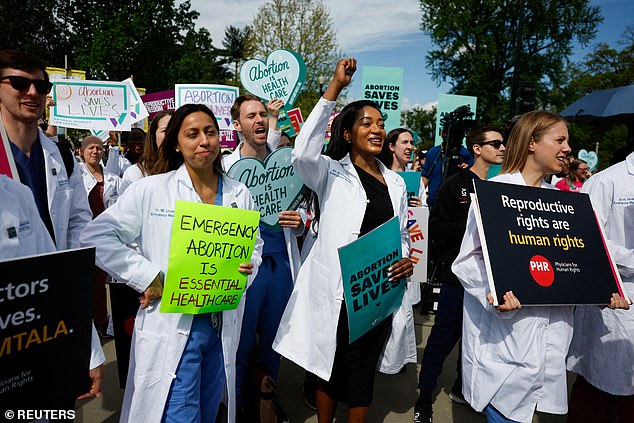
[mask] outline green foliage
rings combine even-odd
[[[42,0],[37,2],[20,0],[1,0],[0,5],[0,30],[2,34],[0,38],[0,50],[10,49],[28,52],[54,66],[63,67],[65,53],[71,53],[68,44],[68,36],[66,27],[56,12],[58,5],[62,0]]]
[[[524,2],[523,39],[519,64],[519,81],[535,84],[537,91],[537,105],[542,107],[550,103],[550,90],[566,80],[564,67],[572,50],[573,41],[585,46],[595,35],[597,26],[602,20],[598,6],[589,6],[589,0],[572,0],[564,2],[551,0],[463,0],[459,2],[448,2],[444,0],[421,0],[422,20],[421,29],[429,35],[438,48],[429,52],[426,59],[433,78],[437,83],[449,81],[452,86],[450,93],[478,96],[478,117],[482,123],[505,123],[511,115],[509,102],[514,66],[514,52],[516,44],[521,2]]]
[[[620,50],[603,43],[598,44],[591,53],[587,55],[581,63],[570,64],[567,72],[570,76],[570,80],[563,86],[553,89],[551,108],[558,110],[562,110],[583,96],[594,91],[630,85],[634,84],[634,28],[630,27],[626,29],[619,43],[622,47]],[[582,124],[573,122],[569,125],[571,145],[576,156],[579,149],[594,150],[598,145],[599,168],[607,167],[613,154],[617,149],[626,145],[628,132],[624,124],[617,125],[611,124]],[[634,137],[634,133],[629,136]]]
[[[310,112],[319,98],[319,76],[331,77],[335,63],[341,55],[337,47],[336,36],[328,9],[320,1],[302,0],[271,0],[259,8],[251,25],[253,37],[252,44],[256,57],[263,59],[272,51],[278,49],[289,49],[298,53],[305,61],[307,68],[307,76],[306,83],[296,102],[294,107],[300,107],[304,116]]]
[[[431,148],[434,144],[435,140],[435,129],[437,108],[434,107],[430,110],[426,110],[421,107],[413,107],[413,108],[403,111],[401,115],[401,125],[417,133],[419,137],[422,148],[427,149]]]
[[[251,58],[254,52],[251,44],[252,34],[251,27],[248,25],[241,29],[237,27],[230,25],[225,30],[224,38],[222,42],[223,48],[219,53],[229,62],[233,65],[231,81],[232,85],[239,86],[239,70],[242,63]]]

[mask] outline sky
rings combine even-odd
[[[438,94],[446,92],[451,86],[446,82],[437,87],[425,66],[425,55],[434,47],[429,38],[419,28],[421,17],[418,0],[395,0],[389,4],[383,0],[322,0],[329,9],[339,46],[346,56],[355,57],[358,61],[358,66],[388,66],[404,68],[402,110],[419,105],[427,108],[436,103]],[[200,13],[196,27],[206,27],[211,34],[215,47],[221,47],[225,28],[230,25],[241,27],[251,23],[259,6],[265,4],[265,0],[191,0],[192,8]],[[578,44],[574,46],[572,61],[580,61],[599,42],[605,42],[614,47],[618,47],[618,41],[628,25],[634,26],[632,19],[634,15],[634,0],[591,0],[590,4],[600,6],[604,21],[599,25],[597,36],[585,49]],[[348,92],[348,98],[356,99],[361,97],[361,73],[359,68]]]

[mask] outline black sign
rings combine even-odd
[[[92,311],[92,286],[94,282],[95,249],[91,248],[73,250],[0,262],[0,403],[13,409],[51,409],[72,403],[77,396],[89,391],[88,373],[91,349]]]
[[[622,286],[608,253],[588,196],[584,194],[475,180],[477,201],[475,209],[480,218],[478,224],[492,294],[502,303],[504,293],[511,290],[523,305],[609,304],[612,292],[623,294]]]

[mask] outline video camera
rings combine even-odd
[[[475,127],[474,112],[472,112],[469,105],[461,105],[451,112],[446,114],[440,119],[442,141],[442,150],[445,158],[442,169],[443,181],[449,176],[458,170],[463,161],[460,155],[463,140],[468,130]]]

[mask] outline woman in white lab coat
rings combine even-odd
[[[145,178],[130,186],[114,205],[89,224],[82,236],[82,243],[97,247],[97,265],[140,292],[141,307],[136,317],[128,376],[121,416],[122,422],[214,422],[221,399],[227,392],[229,409],[229,423],[234,421],[234,361],[239,335],[244,299],[237,309],[220,313],[194,315],[159,312],[163,280],[167,269],[175,200],[215,204],[248,209],[254,209],[252,198],[245,186],[224,176],[220,161],[219,129],[215,116],[205,105],[189,105],[181,106],[174,114],[168,126],[165,142],[161,147],[157,167],[159,174]],[[240,272],[250,275],[249,284],[260,262],[261,243],[258,238],[250,263],[240,264]],[[141,253],[126,246],[136,238]]]
[[[492,304],[494,300],[490,291],[472,203],[461,249],[451,269],[465,287],[462,346],[463,350],[463,393],[465,398],[476,411],[485,411],[489,422],[531,422],[535,410],[557,414],[567,413],[566,356],[572,336],[573,306],[534,306],[523,308],[511,290],[503,295],[504,303],[495,308]],[[506,149],[506,154],[500,175],[490,179],[497,182],[553,189],[544,179],[548,175],[560,172],[569,150],[567,123],[558,115],[543,111],[532,111],[521,117],[512,129]],[[609,307],[627,308],[627,301],[615,294],[611,300]]]
[[[341,112],[341,124],[333,134],[326,154],[321,155],[327,123],[339,94],[350,82],[356,67],[355,59],[343,59],[338,62],[332,82],[307,119],[297,139],[293,154],[293,165],[306,185],[316,193],[318,198],[318,211],[316,215],[318,237],[301,269],[278,331],[274,347],[278,352],[320,378],[317,394],[317,411],[319,422],[332,422],[338,400],[348,403],[348,422],[365,422],[372,395],[375,369],[383,346],[389,334],[391,318],[386,319],[352,344],[348,344],[348,329],[341,272],[337,248],[346,245],[393,216],[399,217],[403,258],[391,264],[390,277],[405,283],[405,278],[412,274],[412,265],[409,259],[409,237],[407,229],[407,199],[404,180],[375,159],[386,137],[382,115],[375,103],[368,101],[352,102]]]

